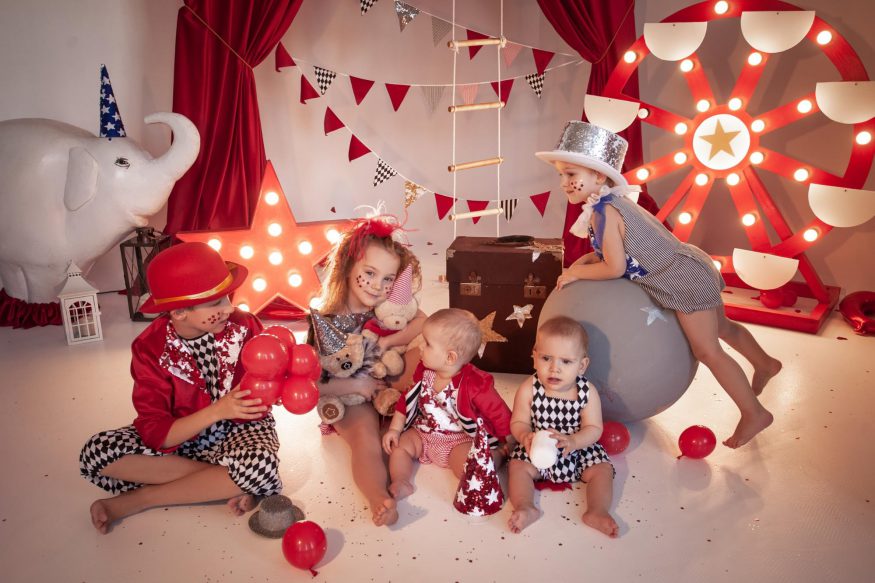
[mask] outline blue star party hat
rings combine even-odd
[[[100,74],[101,78],[100,89],[100,126],[99,137],[113,138],[116,137],[125,137],[126,133],[119,112],[112,88],[109,76],[105,65],[101,63]]]

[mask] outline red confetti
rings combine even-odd
[[[840,340],[849,340],[846,337],[838,336],[837,339]]]

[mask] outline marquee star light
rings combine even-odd
[[[309,310],[310,300],[319,292],[320,282],[314,266],[325,258],[339,237],[346,221],[323,221],[299,224],[294,216],[271,163],[268,162],[250,227],[245,229],[177,233],[180,240],[205,242],[218,251],[225,260],[244,265],[250,271],[247,280],[234,294],[232,302],[237,308],[257,314],[276,298],[281,298],[305,312]]]

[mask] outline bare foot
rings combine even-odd
[[[541,511],[534,507],[524,507],[514,510],[508,522],[509,529],[515,533],[519,533],[528,526],[540,518],[542,513]]]
[[[227,501],[227,505],[229,508],[236,516],[240,516],[247,512],[253,510],[257,504],[256,496],[249,494],[241,494],[231,498]]]
[[[391,525],[398,521],[398,515],[395,498],[387,498],[379,504],[373,506],[373,523],[378,526]]]
[[[753,391],[757,396],[761,394],[764,388],[770,379],[779,373],[782,368],[782,364],[779,360],[772,358],[767,366],[760,369],[755,369],[754,372],[751,384]]]
[[[125,517],[143,510],[144,508],[141,504],[138,497],[132,496],[137,491],[129,491],[111,498],[101,499],[94,501],[90,508],[90,512],[92,523],[97,530],[102,534],[107,534],[110,530],[113,523]]]
[[[611,538],[617,538],[619,533],[619,527],[611,515],[606,512],[587,511],[582,516],[583,522],[589,526],[605,534]]]
[[[773,415],[767,410],[763,408],[761,412],[751,415],[742,415],[740,420],[733,435],[723,442],[724,445],[731,448],[737,448],[747,443],[755,436],[770,425],[773,421]]]
[[[97,530],[102,534],[107,534],[109,530],[109,527],[113,521],[106,499],[102,499],[94,501],[90,508],[90,512],[92,523]]]
[[[387,488],[396,501],[399,501],[409,496],[415,491],[415,487],[408,481],[395,481]]]

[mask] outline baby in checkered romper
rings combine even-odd
[[[618,537],[618,525],[610,513],[614,470],[606,452],[598,442],[603,429],[600,401],[596,390],[583,375],[589,364],[587,353],[588,337],[583,326],[571,318],[560,316],[546,321],[538,328],[533,354],[536,374],[524,380],[515,396],[510,430],[519,444],[511,454],[509,465],[509,497],[514,510],[509,520],[509,528],[517,534],[540,517],[542,512],[534,506],[534,480],[548,480],[559,483],[582,481],[587,483],[587,509],[582,518],[583,522],[613,538]],[[538,430],[548,430],[562,454],[553,466],[539,471],[528,457],[534,434]]]

